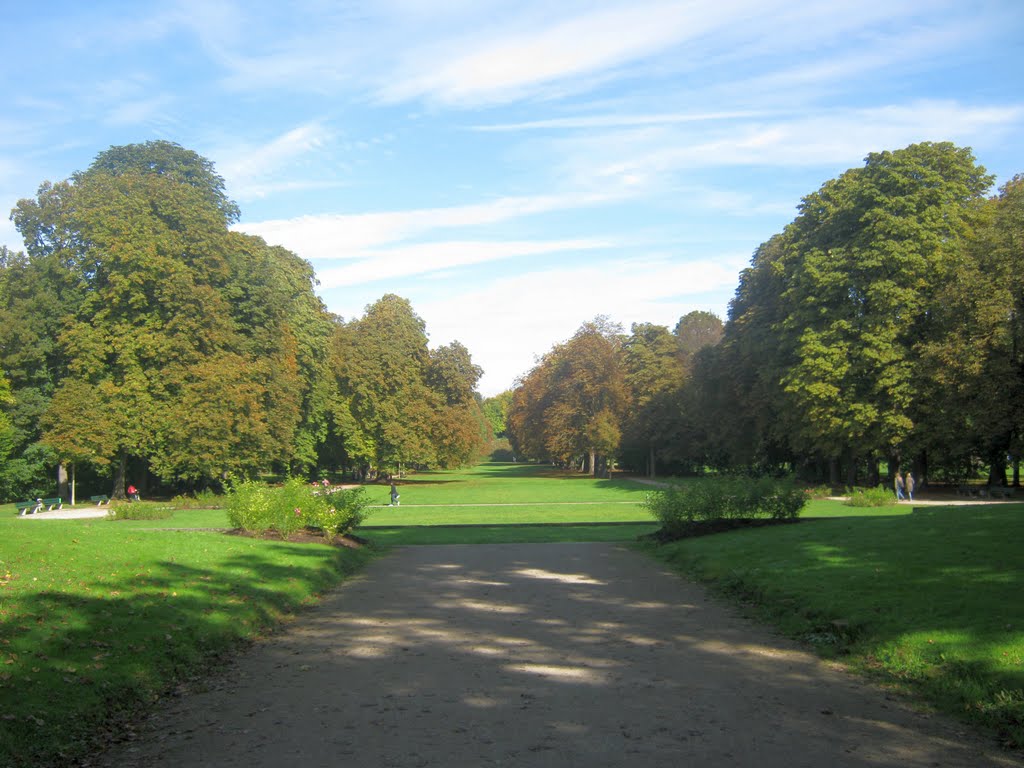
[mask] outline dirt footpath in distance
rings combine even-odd
[[[1006,753],[945,718],[921,715],[749,621],[645,556],[610,543],[405,547],[377,560],[281,632],[237,658],[217,678],[164,704],[143,726],[138,737],[99,757],[92,765],[138,767],[410,766],[622,767],[740,766],[752,768],[935,767],[1024,766],[1019,755]]]

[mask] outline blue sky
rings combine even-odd
[[[3,109],[0,113],[0,206],[6,211],[44,181],[65,179],[110,146],[167,138],[212,159],[243,212],[238,228],[289,248],[314,264],[327,308],[349,320],[387,292],[407,297],[426,323],[432,345],[461,341],[486,372],[479,388],[488,396],[510,387],[541,355],[599,314],[628,327],[636,321],[673,325],[690,310],[709,310],[722,316],[754,249],[793,219],[799,199],[873,152],[929,140],[968,146],[1001,184],[1024,168],[1024,3],[1019,0],[679,0],[465,0],[112,2],[91,2],[5,3],[0,38]],[[0,244],[22,248],[17,230],[0,220]]]

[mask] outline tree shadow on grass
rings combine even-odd
[[[99,746],[125,735],[124,724],[141,709],[149,706],[178,682],[209,669],[225,653],[260,635],[309,602],[310,596],[336,585],[340,574],[351,572],[368,558],[365,553],[281,542],[263,542],[258,546],[225,558],[209,569],[170,561],[153,562],[126,584],[123,577],[75,584],[73,591],[45,591],[20,597],[16,608],[6,602],[7,614],[0,626],[0,649],[7,663],[0,670],[0,765],[66,765]]]

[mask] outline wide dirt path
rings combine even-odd
[[[1023,765],[942,718],[921,716],[749,622],[642,555],[608,543],[407,547],[379,560],[279,634],[239,657],[204,691],[189,692],[168,702],[146,725],[139,738],[107,754],[100,763],[111,766],[246,766],[439,766],[670,766],[831,767],[926,766],[967,767]]]

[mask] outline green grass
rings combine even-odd
[[[402,508],[426,506],[454,506],[462,504],[484,505],[495,504],[565,504],[626,502],[640,504],[651,488],[627,479],[594,479],[586,475],[534,464],[488,463],[470,469],[416,473],[398,481]],[[388,505],[390,486],[386,484],[367,484],[368,504]]]
[[[0,517],[0,765],[66,765],[82,755],[111,728],[149,704],[177,680],[200,672],[216,657],[259,635],[328,589],[369,557],[368,552],[260,540],[200,531],[144,530],[158,525],[224,526],[223,512],[196,510],[158,521],[26,521],[12,515]]]
[[[366,552],[226,536],[227,514],[220,509],[175,509],[167,520],[25,521],[8,505],[0,508],[0,764],[69,764],[109,727],[145,707],[178,679],[202,673],[211,660],[283,621],[373,555]],[[1024,585],[1020,553],[1024,535],[1024,505],[917,509],[908,504],[884,508],[854,508],[825,499],[810,501],[802,513],[807,523],[708,536],[656,548],[658,555],[746,603],[757,615],[830,655],[840,655],[854,667],[932,701],[936,706],[1000,730],[1012,744],[1024,745]],[[387,508],[389,485],[367,485],[370,513],[358,534],[381,546],[506,542],[633,541],[658,527],[642,503],[652,488],[626,479],[600,480],[525,464],[491,464],[465,471],[420,473],[401,482],[402,506]]]
[[[652,530],[653,516],[642,506],[650,487],[626,479],[604,480],[536,465],[489,463],[471,469],[418,473],[399,482],[400,506],[388,507],[390,485],[367,484],[367,497],[372,505],[358,535],[385,543],[472,543],[497,540],[516,541],[614,540],[636,536],[633,532]],[[617,528],[618,533],[588,524],[632,523],[640,526]],[[409,527],[445,527],[451,530],[428,532]],[[486,526],[489,530],[469,531],[451,526]],[[544,525],[558,524],[562,529],[546,530]]]
[[[361,528],[358,533],[379,546],[444,544],[521,543],[547,543],[577,541],[635,541],[638,537],[656,531],[659,525],[650,522],[632,523],[619,523],[508,525],[464,525],[460,526],[438,525]]]
[[[719,591],[743,602],[760,618],[773,623],[788,634],[811,644],[826,656],[840,655],[854,668],[930,702],[939,709],[996,730],[1011,746],[1024,747],[1024,559],[1021,555],[1024,538],[1024,505],[919,508],[906,515],[909,505],[901,505],[894,514],[817,520],[798,525],[743,531],[676,542],[651,550],[675,567],[710,584]]]

